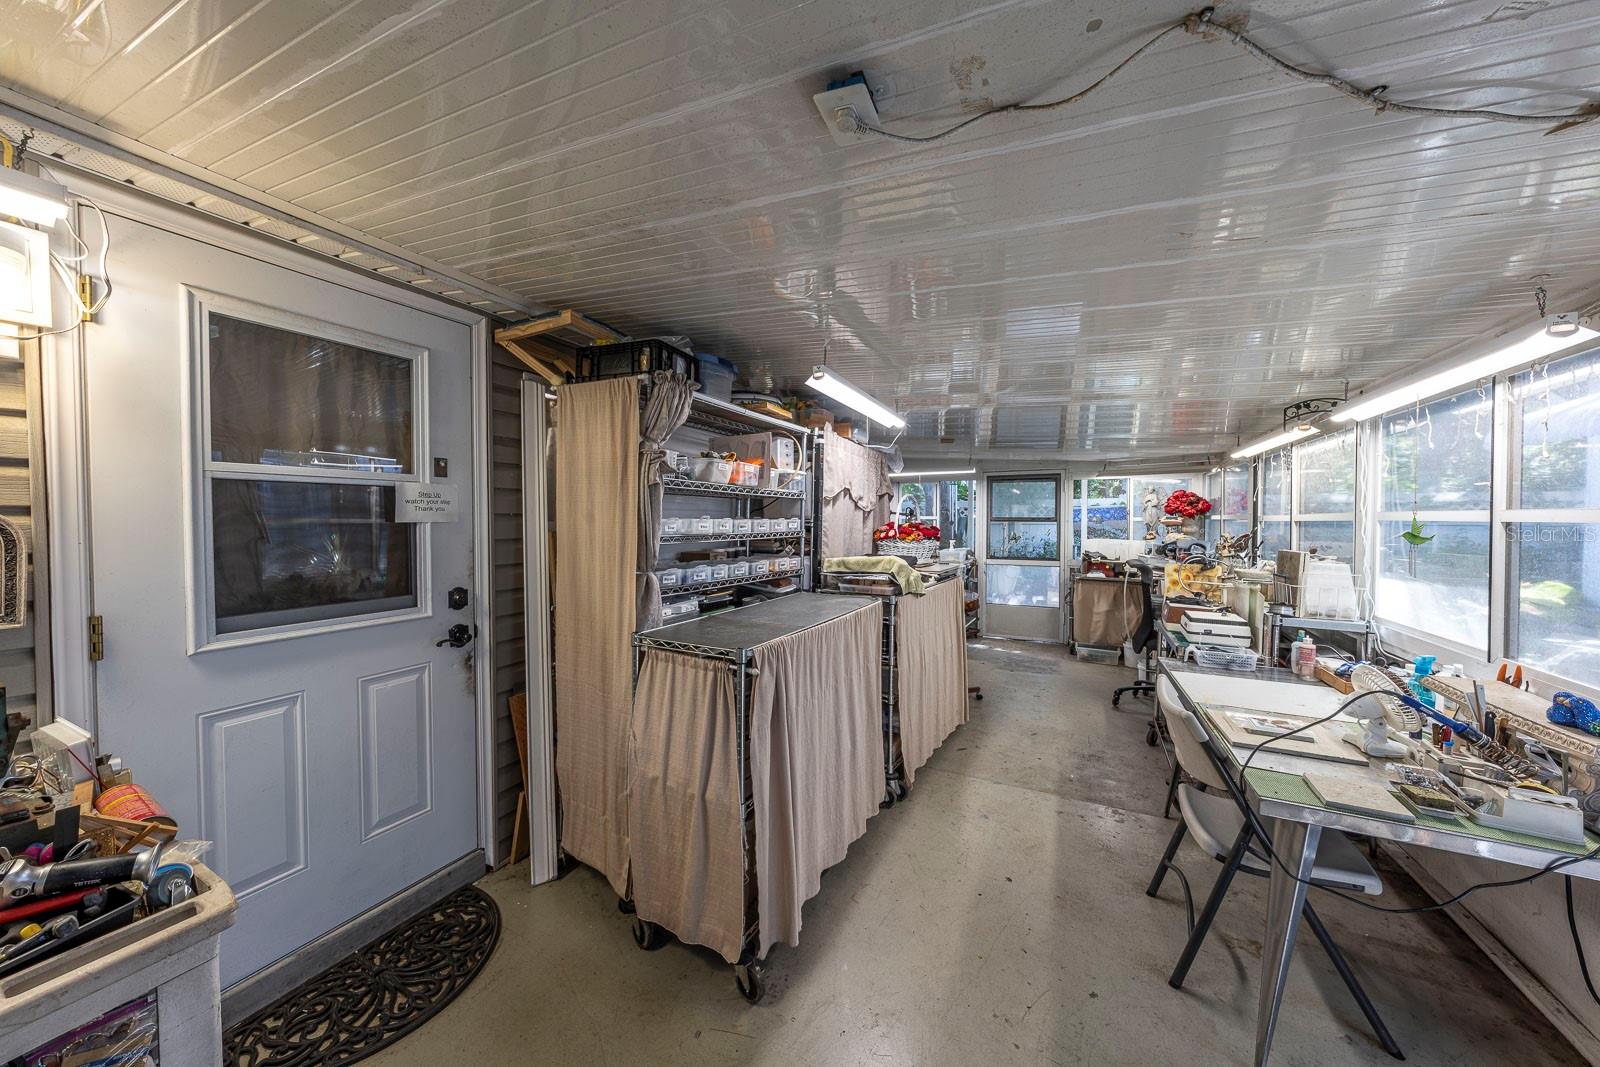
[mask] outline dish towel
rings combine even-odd
[[[884,573],[894,577],[905,594],[921,596],[924,591],[924,580],[918,572],[902,559],[891,556],[845,556],[825,559],[824,571],[835,573]]]

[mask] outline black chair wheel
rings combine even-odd
[[[1152,747],[1157,746],[1158,738],[1157,731],[1155,726],[1152,724],[1147,727],[1145,738],[1146,744]]]
[[[622,914],[627,915],[631,915],[635,914],[636,908],[634,902],[629,899],[619,897],[617,904],[618,911]]]
[[[903,781],[897,780],[890,784],[889,790],[896,801],[901,801],[905,800],[910,791]]]
[[[741,996],[752,1005],[758,1004],[765,996],[766,990],[763,971],[754,963],[746,965],[736,965],[734,969],[736,985]]]
[[[894,805],[896,798],[893,792],[886,787],[883,798],[880,803],[880,810],[886,810],[890,808]]]
[[[641,919],[635,914],[632,926],[633,938],[640,949],[647,951],[654,951],[660,948],[666,943],[667,937],[666,931],[658,924]]]
[[[980,701],[984,699],[984,694],[980,693],[974,694],[974,699],[978,700]]]

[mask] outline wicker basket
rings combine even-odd
[[[908,542],[887,540],[874,542],[874,554],[888,556],[901,556],[919,563],[936,559],[939,549],[939,543],[934,541]]]

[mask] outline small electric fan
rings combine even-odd
[[[1404,756],[1409,750],[1407,745],[1388,736],[1389,727],[1402,734],[1415,733],[1423,728],[1423,716],[1403,702],[1404,693],[1386,672],[1370,664],[1360,664],[1353,669],[1350,680],[1355,690],[1370,695],[1372,699],[1355,701],[1346,708],[1346,712],[1363,723],[1359,747],[1371,757],[1396,758]]]

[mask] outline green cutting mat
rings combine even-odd
[[[1466,836],[1548,850],[1574,855],[1583,855],[1600,846],[1600,838],[1586,832],[1587,844],[1582,846],[1483,825],[1464,818],[1446,818],[1416,813],[1415,825],[1429,829],[1456,833]],[[1246,771],[1249,782],[1262,798],[1312,807],[1326,807],[1317,797],[1301,775],[1257,768]]]

